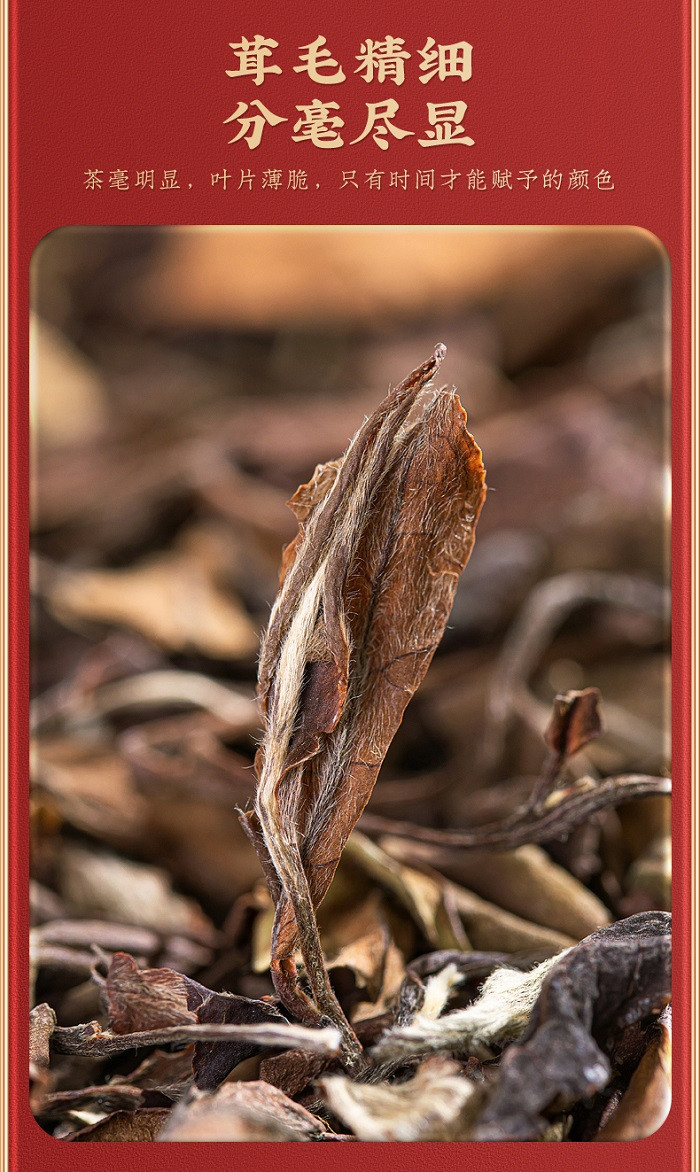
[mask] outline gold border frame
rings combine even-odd
[[[700,3],[690,0],[690,190],[690,437],[690,618],[690,741],[691,883],[690,1024],[691,1028],[690,1133],[690,1164],[693,1172],[700,1172],[700,1144],[698,1121],[700,1110],[700,1046],[697,1039],[700,1023],[700,794],[696,791],[700,778],[700,621],[700,359],[700,76]],[[0,687],[3,695],[0,707],[0,1032],[0,1172],[9,1168],[8,1058],[9,1054],[8,983],[8,816],[8,659],[9,643],[8,598],[9,472],[8,463],[9,347],[8,314],[9,225],[8,154],[9,0],[3,0],[0,28],[0,170],[2,177],[0,185]]]
[[[8,733],[8,659],[9,637],[8,600],[8,568],[7,564],[9,531],[8,488],[9,484],[8,451],[9,378],[8,351],[9,223],[8,219],[9,55],[9,2],[3,0],[0,28],[0,104],[2,111],[0,122],[0,290],[0,687],[2,694],[0,705],[0,1028],[2,1035],[0,1046],[0,1171],[9,1168],[9,1098],[8,893],[9,880],[8,817],[9,772],[8,767],[9,742]]]
[[[698,106],[700,99],[700,7],[697,0],[691,0],[690,9],[690,109],[691,131],[690,154],[690,303],[690,486],[690,616],[690,734],[691,880],[690,902],[691,918],[690,983],[691,1070],[690,1089],[690,1153],[693,1172],[700,1170],[700,1145],[698,1124],[700,1088],[700,1048],[697,1040],[700,1023],[700,865],[698,849],[700,844],[700,720],[698,713],[700,702],[700,567],[698,563],[700,552],[700,267],[699,247],[700,181],[700,114]]]

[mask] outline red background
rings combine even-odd
[[[353,1144],[303,1149],[305,1167],[351,1168],[367,1160],[386,1169],[452,1169],[467,1159],[474,1169],[579,1166],[621,1170],[645,1161],[663,1170],[689,1167],[689,715],[685,700],[689,693],[689,214],[689,2],[646,0],[621,5],[602,0],[567,6],[551,0],[474,0],[468,7],[356,2],[348,12],[310,10],[295,0],[284,7],[247,2],[198,8],[178,0],[124,0],[99,6],[15,2],[11,15],[11,400],[12,516],[11,602],[14,618],[12,677],[12,1003],[17,1013],[11,1040],[14,1167],[187,1168],[201,1161],[209,1169],[267,1165],[276,1155],[268,1145],[230,1149],[184,1145],[69,1149],[41,1132],[30,1116],[26,1089],[27,885],[27,403],[29,263],[35,245],[48,231],[67,224],[609,224],[642,226],[660,238],[671,258],[673,310],[674,573],[674,971],[676,1036],[673,1110],[664,1128],[640,1144],[583,1148],[576,1156],[560,1145],[383,1145],[369,1154]],[[415,135],[380,151],[370,139],[349,146],[365,126],[365,101],[398,100],[397,125],[423,134],[427,126],[425,102],[461,99],[469,103],[464,126],[476,145],[421,149]],[[352,73],[362,40],[401,35],[411,53],[404,86],[368,84]],[[290,141],[297,105],[316,98],[340,103],[345,147],[329,151]],[[466,39],[474,46],[472,79],[419,84],[417,51],[430,35],[442,45]],[[280,42],[273,59],[284,71],[256,87],[250,79],[225,76],[237,64],[229,43],[258,33]],[[266,130],[260,149],[228,144],[235,128],[223,124],[239,102],[257,98],[289,122]],[[301,47],[321,34],[346,73],[344,84],[323,87],[292,71]],[[260,176],[265,168],[307,169],[310,191],[260,190]],[[438,174],[483,169],[488,190],[438,187]],[[568,171],[589,168],[591,190],[567,191]],[[108,190],[107,175],[118,167],[131,173],[130,191]],[[412,188],[415,170],[435,167],[435,191]],[[491,170],[511,169],[514,190],[491,190]],[[541,174],[547,167],[563,171],[562,190],[542,190]],[[136,170],[155,169],[155,191],[133,189]],[[102,191],[85,190],[84,174],[93,167],[105,171]],[[370,191],[361,181],[373,167],[386,172],[382,191]],[[177,169],[180,191],[158,191],[163,169]],[[389,170],[409,171],[408,191],[388,187]],[[612,173],[614,191],[597,191],[593,176],[603,167]],[[226,191],[211,185],[211,173],[225,169],[235,178]],[[236,190],[241,168],[257,174],[256,190]],[[342,170],[357,169],[360,189],[340,189]],[[515,178],[522,168],[541,175],[528,192]]]

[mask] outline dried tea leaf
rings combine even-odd
[[[470,944],[458,918],[449,902],[450,885],[437,873],[425,873],[392,858],[384,849],[356,830],[347,842],[345,858],[359,867],[391,893],[408,912],[429,944],[436,948],[453,948],[465,950]]]
[[[258,1141],[279,1142],[302,1141],[317,1138],[324,1130],[323,1125],[306,1109],[293,1101],[275,1087],[261,1081],[226,1083],[212,1094],[196,1092],[173,1111],[167,1125],[158,1137],[163,1142],[197,1141],[204,1142],[251,1142]]]
[[[56,1015],[53,1009],[45,1002],[34,1007],[30,1012],[29,1041],[30,1076],[35,1077],[39,1071],[48,1069],[50,1061],[50,1038],[56,1026]]]
[[[195,1011],[198,1022],[205,1024],[227,1023],[239,1025],[253,1025],[268,1022],[286,1025],[286,1020],[272,1005],[233,994],[210,992],[187,978],[188,1006]],[[219,1085],[240,1062],[260,1052],[254,1040],[241,1040],[223,1044],[219,1042],[204,1041],[196,1043],[193,1061],[193,1069],[196,1085],[203,1089],[212,1089]]]
[[[552,955],[560,952],[575,942],[572,937],[560,931],[544,927],[515,915],[461,887],[450,883],[449,891],[456,908],[466,927],[468,936],[474,948],[481,951],[518,952],[540,952],[545,955]]]
[[[204,944],[211,944],[216,936],[213,927],[196,902],[173,892],[168,874],[163,869],[133,862],[105,852],[96,852],[80,846],[65,844],[60,855],[60,889],[63,897],[73,910],[155,930],[164,933],[180,934]]]
[[[260,1076],[263,1081],[279,1089],[289,1096],[297,1096],[304,1090],[312,1079],[316,1079],[333,1060],[327,1056],[305,1052],[301,1050],[289,1050],[281,1054],[263,1059],[260,1065]]]
[[[32,930],[32,941],[43,946],[53,944],[70,948],[81,948],[88,949],[94,946],[107,951],[138,953],[150,957],[162,949],[162,938],[155,931],[130,925],[87,919],[74,920],[62,918],[44,924]]]
[[[624,878],[624,886],[627,893],[625,901],[646,896],[649,901],[648,907],[664,910],[670,910],[672,897],[672,851],[670,834],[662,834],[655,838],[630,866]],[[645,910],[639,907],[631,910]]]
[[[87,743],[75,737],[35,738],[30,746],[33,792],[57,811],[61,817],[80,830],[120,848],[131,849],[141,841],[147,817],[146,803],[137,790],[127,764],[113,749],[105,737],[96,743],[94,738]]]
[[[480,1092],[463,1073],[458,1063],[435,1057],[423,1063],[412,1078],[407,1082],[370,1084],[355,1082],[343,1076],[330,1076],[319,1080],[332,1112],[364,1142],[456,1141],[469,1138],[469,1128],[481,1102]]]
[[[37,1113],[43,1118],[61,1118],[68,1111],[92,1111],[103,1114],[109,1114],[119,1111],[135,1111],[144,1106],[144,1094],[140,1088],[114,1083],[103,1085],[89,1086],[82,1089],[57,1092],[46,1094]]]
[[[278,991],[291,1010],[308,1018],[313,1008],[297,986],[294,953],[299,937],[317,1008],[335,1016],[337,1007],[322,973],[323,963],[313,912],[328,889],[342,850],[371,793],[380,766],[410,698],[424,676],[445,627],[459,575],[469,558],[485,491],[481,452],[466,428],[466,415],[455,393],[440,391],[417,407],[419,396],[439,368],[446,349],[439,345],[433,356],[393,390],[359,430],[343,458],[320,467],[290,502],[299,520],[299,534],[285,552],[280,590],[262,646],[258,683],[267,727],[257,761],[258,785],[255,812],[247,817],[249,832],[263,863],[276,904],[272,968]]]
[[[269,1022],[287,1025],[287,1021],[271,1004],[228,993],[215,992],[187,977],[168,968],[140,970],[131,956],[118,952],[111,961],[104,984],[111,1030],[118,1034],[130,1034],[197,1022],[208,1025],[224,1024],[243,1026]],[[192,1066],[196,1084],[203,1089],[213,1089],[243,1060],[258,1053],[260,1048],[250,1037],[228,1041],[204,1040],[195,1044]]]
[[[544,735],[545,742],[553,752],[562,760],[574,755],[593,739],[599,736],[603,730],[599,707],[601,697],[598,688],[588,688],[581,691],[573,691],[555,696],[553,704],[553,713]]]
[[[610,913],[595,895],[567,870],[552,861],[545,851],[534,845],[527,845],[508,852],[460,852],[394,838],[381,839],[382,845],[391,856],[407,863],[425,862],[442,874],[507,911],[526,918],[530,921],[580,939],[610,922]]]
[[[171,1098],[179,1098],[192,1081],[192,1061],[194,1046],[190,1044],[181,1049],[171,1052],[156,1050],[147,1057],[129,1074],[115,1077],[110,1085],[124,1085],[138,1088],[144,1091],[155,1091],[165,1094]]]
[[[171,1113],[169,1109],[144,1109],[131,1112],[127,1111],[119,1111],[96,1123],[66,1137],[69,1140],[77,1142],[115,1142],[152,1141],[158,1138]]]
[[[131,956],[123,952],[114,953],[106,976],[104,990],[107,1001],[110,1027],[115,1033],[124,1034],[167,1027],[196,1021],[195,1014],[188,1009],[187,996],[184,977],[168,968],[140,970]]]
[[[457,967],[452,964],[428,980],[423,1004],[409,1023],[398,1025],[384,1036],[373,1053],[377,1062],[391,1062],[415,1055],[444,1051],[459,1054],[470,1054],[485,1059],[493,1057],[493,1048],[518,1038],[527,1027],[531,1011],[540,993],[545,976],[562,957],[548,958],[527,973],[508,968],[497,968],[485,981],[479,997],[473,1004],[439,1017],[447,1002],[447,996],[458,975]]]
[[[214,658],[244,658],[254,653],[258,640],[256,629],[240,603],[221,588],[211,570],[184,542],[180,547],[153,557],[131,568],[114,570],[60,570],[49,589],[47,603],[59,619],[70,624],[80,619],[114,624],[136,630],[167,651],[197,651]]]
[[[475,1128],[475,1140],[530,1140],[538,1138],[547,1127],[543,1113],[551,1106],[564,1107],[589,1096],[607,1084],[611,1067],[607,1056],[618,1035],[626,1027],[652,1013],[659,1013],[671,998],[670,915],[661,911],[638,914],[597,931],[565,955],[548,973],[522,1041],[510,1047],[502,1059],[500,1078]]]
[[[361,991],[370,999],[376,999],[380,993],[383,982],[388,952],[392,944],[387,925],[380,922],[376,928],[345,945],[329,963],[329,972],[333,974],[337,983],[343,972],[349,972],[356,989]]]
[[[660,1128],[668,1115],[671,1104],[671,1009],[669,1005],[660,1017],[654,1036],[631,1078],[629,1086],[612,1115],[595,1136],[595,1141],[628,1141],[646,1138]]]

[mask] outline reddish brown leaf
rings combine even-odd
[[[105,981],[105,994],[108,1006],[110,1028],[116,1034],[123,1035],[194,1023],[207,1024],[252,1025],[267,1022],[288,1023],[273,1005],[232,994],[215,992],[193,980],[168,968],[140,970],[132,957],[125,953],[116,953],[110,964]],[[235,1038],[229,1041],[204,1040],[195,1044],[192,1067],[197,1085],[207,1090],[216,1087],[238,1063],[259,1052],[260,1048],[252,1038]]]
[[[598,1142],[639,1140],[648,1137],[662,1125],[669,1113],[671,1102],[671,1009],[670,1004],[658,1020],[651,1042],[633,1074],[628,1088],[611,1116],[594,1138]]]
[[[260,1077],[266,1083],[277,1088],[289,1096],[297,1096],[305,1089],[309,1082],[323,1072],[332,1061],[328,1056],[308,1053],[301,1050],[289,1050],[281,1054],[268,1058],[264,1058],[260,1066]]]
[[[588,688],[581,691],[572,691],[555,697],[552,716],[545,732],[544,738],[548,746],[562,760],[576,753],[593,739],[599,736],[603,730],[599,708],[601,695],[597,688]]]
[[[105,981],[105,994],[107,998],[110,1028],[116,1033],[125,1034],[141,1031],[158,1029],[196,1021],[195,1014],[188,1009],[186,989],[183,976],[167,968],[140,970],[132,957],[125,952],[116,952],[112,958]]]
[[[312,1017],[312,1008],[297,987],[294,951],[300,941],[318,1010],[332,1013],[332,1003],[318,978],[319,956],[313,911],[327,891],[346,840],[369,799],[377,774],[406,706],[424,676],[444,629],[460,574],[469,558],[485,491],[481,453],[466,427],[466,415],[455,393],[443,391],[420,397],[439,367],[446,349],[441,347],[389,395],[358,431],[343,459],[321,466],[290,502],[299,522],[299,533],[285,552],[280,590],[261,649],[259,692],[266,720],[266,733],[256,762],[259,780],[255,811],[247,816],[247,829],[263,863],[277,909],[272,952],[272,974],[284,1002],[300,1016]]]

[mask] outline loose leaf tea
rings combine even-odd
[[[547,975],[521,1043],[511,1046],[502,1059],[500,1079],[472,1137],[481,1140],[528,1140],[538,1138],[545,1129],[544,1111],[553,1104],[564,1106],[588,1097],[606,1085],[611,1073],[610,1052],[624,1029],[650,1015],[659,1013],[671,999],[671,916],[664,912],[638,914],[597,931],[564,956]]]
[[[263,862],[276,905],[271,967],[278,992],[290,1010],[310,1021],[322,1011],[336,1017],[328,987],[316,977],[321,959],[313,913],[328,889],[346,840],[368,801],[380,767],[407,704],[425,674],[444,629],[459,577],[469,558],[485,493],[482,453],[466,427],[466,414],[454,391],[442,390],[423,395],[446,353],[439,345],[432,356],[394,389],[358,431],[343,458],[318,467],[310,483],[302,485],[290,502],[299,522],[299,533],[284,553],[280,588],[261,650],[258,688],[267,726],[257,759],[258,786],[254,813],[247,815],[248,830]],[[298,986],[294,954],[300,944],[316,1003],[314,1008]]]
[[[32,531],[31,825],[29,1086],[31,1111],[48,1136],[73,1142],[466,1142],[506,1135],[553,1143],[638,1139],[660,1125],[670,1105],[670,1005],[656,1015],[668,991],[668,937],[661,909],[670,910],[670,762],[665,420],[668,386],[662,345],[666,273],[654,245],[634,234],[557,233],[432,233],[415,246],[409,281],[398,275],[395,233],[366,235],[364,243],[404,306],[387,316],[356,264],[358,239],[348,237],[328,322],[298,318],[298,296],[280,311],[265,294],[282,255],[255,247],[260,315],[256,329],[191,317],[197,287],[223,305],[214,271],[182,271],[183,330],[144,329],[130,272],[160,271],[168,243],[160,231],[125,240],[71,232],[51,239],[36,274],[38,318],[90,366],[101,412],[97,433],[53,356],[38,348]],[[454,392],[439,389],[443,329],[493,488],[478,520],[478,541],[440,637],[483,498],[482,466]],[[426,281],[423,261],[439,252],[476,278],[478,287]],[[240,234],[217,234],[221,273],[240,273]],[[430,360],[377,407],[411,351]],[[347,308],[359,296],[375,324],[357,334]],[[257,648],[278,591],[256,695]],[[406,711],[438,638],[440,647]]]

